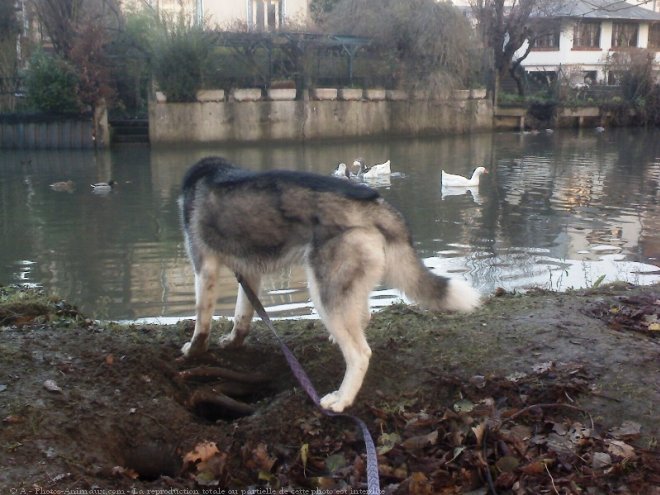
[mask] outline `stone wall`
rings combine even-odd
[[[161,95],[149,105],[150,143],[157,144],[317,140],[383,136],[414,136],[452,134],[491,130],[493,117],[492,104],[480,93],[459,90],[449,99],[438,99],[381,90],[356,90],[339,90],[326,88],[314,91],[298,101],[278,93],[261,97],[259,90],[237,90],[228,96],[221,91],[207,91],[200,95],[196,103],[167,103]]]

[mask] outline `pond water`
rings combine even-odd
[[[402,139],[283,145],[161,148],[125,147],[105,152],[71,151],[0,151],[0,284],[19,283],[40,286],[61,296],[96,318],[122,319],[188,317],[194,314],[193,274],[183,248],[176,202],[181,178],[187,167],[203,156],[216,153],[253,169],[285,168],[330,174],[338,161],[350,161],[360,155],[369,164],[391,159],[393,170],[401,174],[374,186],[407,217],[419,255],[435,270],[468,280],[486,295],[499,286],[511,291],[537,287],[562,290],[618,280],[647,284],[660,281],[660,131],[616,128],[599,134],[590,128],[537,134],[500,133],[426,139]],[[264,281],[263,300],[275,316],[313,316],[302,270],[295,268],[275,274]],[[486,166],[490,172],[477,190],[441,190],[441,170],[468,176],[476,166]],[[237,286],[230,272],[224,272],[217,314],[231,316]],[[400,299],[399,293],[383,286],[371,295],[374,308]],[[110,194],[93,194],[89,184],[113,179],[119,183]],[[76,185],[70,193],[50,190],[50,183],[68,180]]]

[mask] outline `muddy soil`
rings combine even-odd
[[[374,353],[366,381],[351,412],[366,421],[378,446],[381,488],[384,493],[629,493],[658,494],[660,459],[657,451],[660,355],[659,330],[660,286],[636,287],[622,285],[569,293],[541,292],[492,296],[479,311],[469,315],[434,314],[398,304],[373,315],[367,336]],[[178,361],[181,345],[188,340],[193,324],[190,320],[174,326],[128,326],[90,321],[62,300],[2,288],[6,304],[0,308],[0,437],[0,493],[85,493],[134,492],[161,489],[176,493],[249,493],[347,493],[365,490],[364,444],[350,420],[321,416],[295,381],[272,334],[258,322],[242,350],[219,350],[214,338],[230,330],[230,322],[218,321],[209,353],[198,361]],[[279,321],[275,327],[308,372],[321,395],[338,387],[344,368],[339,350],[330,342],[318,321]],[[223,370],[242,372],[246,376],[226,377]]]

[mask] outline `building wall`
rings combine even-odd
[[[532,50],[522,64],[526,71],[546,71],[555,72],[561,67],[564,74],[570,74],[573,70],[576,74],[576,80],[571,82],[578,82],[577,80],[577,72],[592,71],[597,71],[597,82],[602,83],[607,81],[606,67],[608,60],[608,56],[615,52],[611,50],[611,44],[613,25],[612,21],[601,21],[600,48],[592,50],[573,50],[573,35],[574,21],[568,21],[563,24],[560,36],[559,50]],[[641,23],[638,32],[638,48],[644,48],[648,47],[649,23]],[[656,53],[656,62],[660,64],[660,53]]]
[[[252,29],[255,28],[255,21],[258,9],[258,4],[271,4],[277,13],[279,28],[288,24],[301,24],[307,21],[309,11],[308,0],[203,0],[204,17],[210,27],[230,28],[236,25],[243,25]]]

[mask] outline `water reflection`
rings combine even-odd
[[[404,212],[421,255],[434,270],[468,279],[486,293],[499,286],[511,289],[539,286],[562,290],[617,279],[647,284],[660,280],[657,264],[660,253],[660,218],[658,214],[660,174],[659,132],[639,130],[609,131],[605,133],[566,131],[538,135],[496,134],[432,139],[231,147],[149,148],[125,148],[108,152],[0,152],[0,283],[26,283],[46,286],[97,317],[122,318],[192,315],[194,298],[193,275],[182,246],[176,202],[181,177],[191,163],[209,154],[219,154],[254,169],[285,168],[331,174],[339,160],[350,163],[360,155],[373,164],[390,159],[395,177],[375,185],[384,197]],[[311,315],[302,269],[294,268],[270,276],[264,283],[265,302],[276,315]],[[440,170],[468,176],[476,166],[486,166],[490,171],[478,189],[441,190]],[[231,315],[237,283],[229,272],[223,272],[218,314]],[[397,292],[384,287],[374,293],[373,306],[382,306],[399,298]],[[92,195],[90,184],[114,179],[118,185],[108,195]],[[76,187],[69,193],[52,191],[50,183],[72,180]]]

